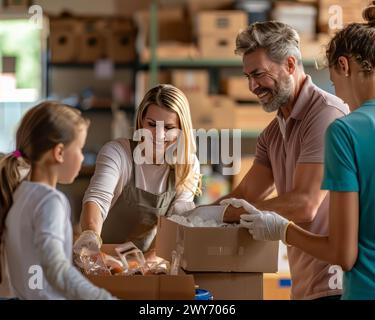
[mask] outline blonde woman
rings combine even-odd
[[[171,85],[161,84],[149,90],[143,99],[137,111],[136,118],[136,133],[134,137],[141,135],[140,141],[121,139],[107,143],[98,154],[95,171],[84,197],[80,224],[83,232],[75,243],[75,250],[79,250],[83,246],[92,246],[97,249],[101,245],[102,239],[106,243],[122,243],[126,241],[133,241],[142,251],[147,251],[151,246],[156,234],[157,217],[161,215],[180,214],[195,208],[193,198],[199,191],[200,169],[198,160],[195,154],[196,147],[192,132],[192,125],[188,101],[182,91]],[[166,159],[169,155],[175,155],[176,164],[170,164],[172,159]]]

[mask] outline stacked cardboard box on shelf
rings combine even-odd
[[[51,51],[51,61],[55,63],[71,62],[75,60],[77,56],[77,48],[79,44],[79,40],[78,36],[82,33],[82,25],[76,19],[72,18],[66,18],[62,19],[50,19],[50,29],[51,31],[49,39],[49,44]]]
[[[135,60],[135,29],[133,23],[127,18],[116,18],[110,19],[90,17],[90,18],[80,17],[60,17],[50,19],[50,32],[49,44],[51,52],[51,62],[56,63],[68,63],[73,62],[88,63],[92,63],[102,58],[109,58],[115,63],[129,62]]]
[[[196,284],[202,288],[212,292],[214,299],[263,299],[263,272],[272,273],[277,271],[278,242],[270,242],[254,241],[245,228],[231,227],[226,228],[214,227],[186,227],[169,220],[162,216],[158,223],[158,229],[156,243],[156,254],[170,262],[173,250],[181,253],[180,265],[186,273],[194,275]]]
[[[184,11],[182,7],[173,7],[169,8],[162,8],[157,11],[157,30],[158,36],[157,55],[158,59],[180,59],[197,57],[198,51],[192,42],[191,27]],[[150,28],[151,18],[149,9],[148,10],[140,11],[135,14],[135,19],[138,31],[137,40],[138,50],[141,61],[146,62],[150,60],[151,55],[150,50],[151,42]]]
[[[79,23],[81,23],[82,27],[82,32],[79,36],[79,43],[77,53],[77,61],[84,63],[91,63],[105,57],[105,42],[104,36],[102,32],[105,27],[105,21],[102,19],[88,18],[86,19],[81,19]]]
[[[275,117],[275,113],[269,113],[263,110],[262,106],[258,104],[237,104],[234,110],[235,121],[234,124],[234,128],[246,130],[256,132],[261,132]]]
[[[180,70],[176,69],[171,71],[171,83],[183,91],[187,97],[189,103],[193,125],[195,129],[228,129],[233,128],[234,120],[234,101],[224,95],[209,95],[209,75],[207,70]]]
[[[230,76],[223,80],[222,84],[222,88],[225,94],[237,101],[258,101],[258,99],[256,95],[252,93],[249,89],[249,85],[248,81],[245,77],[235,76]]]
[[[316,22],[317,10],[316,6],[306,3],[284,2],[276,2],[272,14],[272,19],[278,21],[283,22],[289,25],[295,29],[299,34],[299,35],[309,39],[314,39],[316,32]]]
[[[217,11],[202,11],[197,14],[196,27],[196,34],[198,38],[198,46],[200,54],[203,58],[230,59],[235,59],[236,57],[234,53],[236,37],[240,30],[247,28],[247,16],[245,12],[239,10],[225,11],[215,10]]]
[[[235,105],[233,100],[224,95],[198,96],[190,95],[189,99],[189,103],[190,107],[193,126],[196,129],[231,129],[234,127],[235,119],[234,109]]]

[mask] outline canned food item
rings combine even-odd
[[[202,289],[195,289],[195,300],[213,300],[213,295],[208,290]]]

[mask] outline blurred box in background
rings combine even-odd
[[[247,79],[243,76],[244,77],[236,76],[232,76],[228,77],[222,81],[222,89],[224,93],[235,100],[242,101],[254,101],[258,102],[258,99],[256,95],[252,93],[249,89],[249,84]]]
[[[235,4],[235,8],[247,12],[248,18],[248,24],[254,23],[255,22],[259,22],[268,21],[269,19],[270,14],[272,5],[271,1],[265,0],[237,0]]]
[[[219,58],[239,59],[239,57],[234,54],[236,36],[239,32],[247,27],[247,15],[245,12],[237,10],[227,11],[202,11],[197,14],[197,19],[195,23],[195,33],[198,39],[198,46],[201,56],[205,58]]]
[[[272,15],[273,20],[279,21],[287,24],[294,28],[298,32],[300,36],[307,38],[314,39],[316,34],[316,25],[317,9],[315,6],[307,4],[302,4],[290,2],[275,2],[275,6],[273,10]]]
[[[196,32],[198,36],[203,35],[208,35],[217,36],[221,34],[227,34],[236,35],[239,31],[247,26],[247,18],[246,14],[242,11],[238,10],[227,10],[223,11],[217,10],[215,11],[203,11],[198,13],[197,17],[196,28]]]
[[[210,96],[194,95],[189,95],[189,101],[193,125],[194,129],[200,129],[200,128],[208,130],[211,129],[232,129],[235,121],[234,108],[235,105],[233,100],[224,95],[214,95]]]
[[[201,57],[205,58],[224,59],[241,59],[235,55],[234,51],[235,45],[235,35],[229,34],[230,35],[220,34],[218,31],[218,34],[214,36],[212,35],[200,35],[198,39],[198,44],[199,50]]]
[[[31,1],[29,0],[4,0],[4,7],[11,9],[16,9],[27,10],[30,5],[31,5]]]
[[[206,96],[209,92],[209,75],[207,70],[192,70],[174,69],[171,73],[171,83],[178,88],[183,91],[185,95],[189,98],[189,95],[201,95]]]
[[[199,0],[187,0],[186,3],[188,12],[191,17],[194,17],[197,13],[201,11],[216,10],[221,10],[232,9],[235,2],[234,0],[203,0],[205,1]]]
[[[233,128],[235,128],[252,131],[261,131],[266,128],[269,123],[274,119],[276,115],[275,112],[271,113],[265,112],[261,105],[255,104],[237,104],[234,110],[234,123]]]
[[[194,50],[191,48],[192,40],[191,27],[190,22],[185,13],[182,7],[177,7],[173,8],[165,9],[162,8],[157,11],[158,35],[158,47],[166,46],[167,50],[163,50],[160,52],[158,57],[171,58],[186,58],[194,54]],[[150,43],[150,18],[151,18],[149,9],[144,11],[140,11],[135,14],[135,19],[138,31],[137,40],[137,49],[142,61],[145,62],[149,59],[150,55],[149,51]],[[174,46],[177,50],[175,52],[170,46]],[[183,55],[181,54],[181,50],[185,50]]]
[[[134,61],[136,58],[135,40],[136,38],[136,30],[134,25],[130,19],[116,19],[111,22],[109,30],[107,30],[106,35],[106,40],[107,52],[106,56],[110,59],[115,63],[122,63]]]
[[[323,59],[324,61],[326,54],[326,49],[329,42],[331,38],[332,37],[328,34],[320,33],[322,34],[318,34],[315,40],[309,39],[311,38],[306,38],[302,36],[300,40],[300,46],[302,57],[305,61],[308,60],[312,61],[317,60],[321,61]]]
[[[151,4],[153,0],[139,0],[135,1],[123,0],[114,0],[115,10],[115,12],[119,15],[127,16],[131,17],[137,11],[146,10],[150,9]]]
[[[78,54],[77,61],[84,63],[92,63],[100,59],[105,57],[105,41],[103,32],[105,29],[105,21],[100,19],[81,19],[82,23],[82,32],[79,37],[79,43]]]
[[[78,37],[82,32],[83,25],[78,19],[70,18],[50,18],[50,30],[49,45],[51,52],[51,63],[58,63],[71,62],[75,61],[78,55],[78,51],[79,41]]]

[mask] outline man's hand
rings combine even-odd
[[[256,208],[243,199],[226,199],[228,204],[232,205],[234,207],[238,208],[242,207],[248,214],[241,215],[241,226],[248,228],[249,232],[255,240],[270,241],[276,241],[281,240],[286,244],[286,230],[290,222],[286,219],[274,212],[268,211],[261,211]]]

